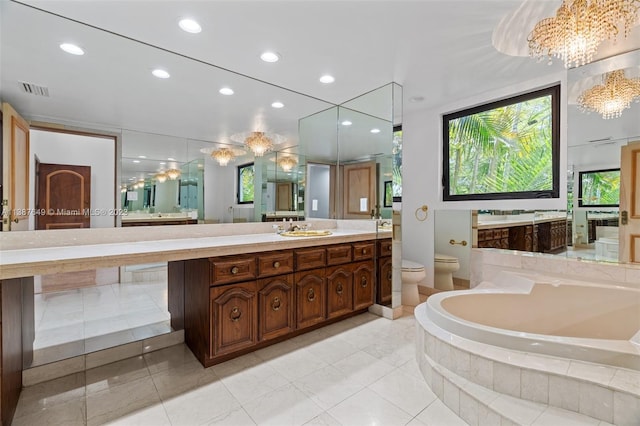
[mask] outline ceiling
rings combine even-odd
[[[52,0],[27,0],[23,2],[1,1],[1,54],[0,97],[30,119],[59,121],[165,135],[198,141],[196,150],[212,142],[233,143],[232,134],[255,129],[282,133],[289,147],[298,144],[298,119],[323,111],[393,82],[403,85],[403,112],[426,109],[563,70],[562,63],[543,64],[526,56],[526,35],[540,18],[552,14],[561,1],[474,0],[376,1],[220,1]],[[603,56],[640,48],[640,31],[635,30],[628,40],[605,46]],[[19,90],[19,80],[48,86],[50,98],[31,96]],[[204,28],[200,34],[184,33],[176,23],[183,17],[195,18]],[[58,49],[61,42],[75,42],[84,48],[87,54],[76,58]],[[263,63],[258,57],[265,49],[278,52],[282,59],[275,63]],[[150,74],[158,66],[170,72],[172,78],[161,81]],[[217,90],[224,85],[235,88],[234,96],[221,96]],[[323,84],[317,79],[327,72],[335,77],[335,83]],[[276,99],[286,106],[276,110],[270,106]],[[355,100],[349,104],[362,111],[365,107]],[[132,150],[130,156],[143,155]]]

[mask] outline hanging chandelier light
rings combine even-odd
[[[166,173],[163,170],[155,175],[155,179],[159,182],[162,183],[166,181],[168,177]]]
[[[245,146],[253,152],[255,156],[261,157],[264,153],[273,149],[273,143],[272,139],[266,136],[264,132],[255,131],[250,134],[244,141]]]
[[[246,154],[246,151],[241,149],[224,147],[218,148],[213,147],[211,148],[204,148],[200,149],[200,152],[210,155],[213,159],[217,161],[220,166],[225,166],[229,164],[229,162],[234,161],[238,157]]]
[[[290,172],[297,164],[297,162],[295,158],[291,157],[284,157],[278,161],[278,163],[282,170],[286,172]]]
[[[170,180],[175,180],[181,175],[181,171],[173,168],[174,169],[170,169],[165,172],[167,176]]]
[[[606,39],[615,40],[620,33],[626,38],[637,19],[639,6],[637,0],[563,0],[562,4],[556,13],[555,17],[546,18],[536,24],[528,38],[530,55],[541,59],[546,55],[549,59],[549,64],[554,56],[563,60],[566,68],[573,66],[580,66],[591,62],[601,42]]]
[[[621,116],[623,111],[630,107],[631,102],[635,100],[640,100],[640,78],[626,78],[624,70],[616,70],[603,75],[603,84],[596,85],[591,88],[584,91],[578,98],[578,103],[581,109],[588,112],[594,111],[602,115],[604,119],[616,118]]]

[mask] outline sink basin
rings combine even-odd
[[[287,231],[279,234],[286,237],[305,237],[322,236],[326,236],[331,235],[331,231],[321,230],[297,230],[293,231]]]

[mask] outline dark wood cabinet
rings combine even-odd
[[[257,313],[257,282],[251,282],[211,288],[210,295],[211,328],[212,333],[210,353],[212,357],[240,350],[254,345],[257,341],[258,328]]]
[[[341,265],[327,268],[326,274],[327,296],[327,318],[334,318],[353,311],[353,294],[352,296],[353,282],[352,271],[349,265]]]
[[[169,262],[169,308],[172,317],[171,324],[176,329],[184,328],[186,343],[203,365],[207,367],[366,310],[374,302],[375,284],[374,264],[375,242],[342,244],[250,254],[234,255]]]
[[[374,280],[373,261],[364,261],[352,265],[353,271],[354,310],[365,308],[373,304],[374,302]]]
[[[391,303],[392,299],[392,257],[382,257],[378,259],[378,296],[378,303],[382,305],[387,305]]]
[[[323,322],[326,316],[325,293],[325,285],[324,268],[301,272],[295,274],[297,305],[297,328],[300,329]]]
[[[258,285],[259,340],[262,341],[278,337],[290,333],[295,330],[294,313],[294,287],[293,274],[285,275],[259,280]]]

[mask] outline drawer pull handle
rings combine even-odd
[[[273,264],[274,269],[275,268],[279,268],[280,267],[280,263],[279,261],[275,261]]]
[[[387,276],[387,280],[391,281],[392,279],[392,271],[388,271]]]
[[[365,248],[363,249],[362,250],[362,254],[365,255],[367,254],[367,249]]]
[[[343,291],[343,287],[342,283],[338,283],[336,287],[336,292],[338,295],[342,295]]]
[[[310,288],[307,293],[307,299],[309,302],[313,302],[315,299],[316,298],[314,289],[312,288]]]
[[[231,273],[233,274],[237,274],[239,272],[239,268],[237,266],[233,266],[231,269]]]
[[[281,305],[281,301],[279,297],[274,297],[271,304],[271,307],[273,311],[277,311],[280,309]]]
[[[242,312],[240,310],[237,306],[234,306],[231,311],[229,315],[230,318],[232,322],[237,322],[240,318],[242,316]]]
[[[362,276],[361,279],[361,287],[363,288],[367,287],[367,278],[364,276]]]

